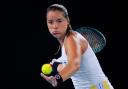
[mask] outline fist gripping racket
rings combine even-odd
[[[106,43],[106,39],[104,35],[98,30],[94,28],[90,27],[79,27],[81,28],[77,28],[76,31],[78,32],[87,39],[87,40],[95,53],[98,53],[99,52],[105,47]]]

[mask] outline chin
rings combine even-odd
[[[61,36],[57,36],[53,35],[54,38],[59,39],[60,37]]]
[[[52,36],[58,39],[62,36],[59,35],[54,35]]]

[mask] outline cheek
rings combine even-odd
[[[60,26],[66,29],[68,26],[68,24],[66,23],[64,23]]]
[[[48,30],[51,34],[52,30],[52,29],[49,25],[48,27]]]
[[[49,28],[53,27],[49,24],[47,24],[48,28]]]
[[[48,29],[50,33],[52,33],[52,29],[48,28],[50,29]]]
[[[63,27],[64,27],[65,31],[67,30],[68,26],[66,23]]]
[[[52,26],[51,25],[47,25],[48,27],[49,32],[53,31],[52,30]]]

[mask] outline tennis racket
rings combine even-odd
[[[80,33],[82,36],[86,38],[92,48],[95,53],[96,53],[100,52],[105,46],[106,44],[106,39],[104,35],[98,30],[94,28],[90,27],[79,27],[81,28],[77,28],[76,31]]]

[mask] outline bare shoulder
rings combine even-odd
[[[82,35],[75,31],[72,31],[66,38],[65,42],[64,43],[65,46],[69,46],[68,45],[76,47],[79,46],[81,50],[82,55],[83,54],[87,48],[88,46],[88,42],[87,41]]]

